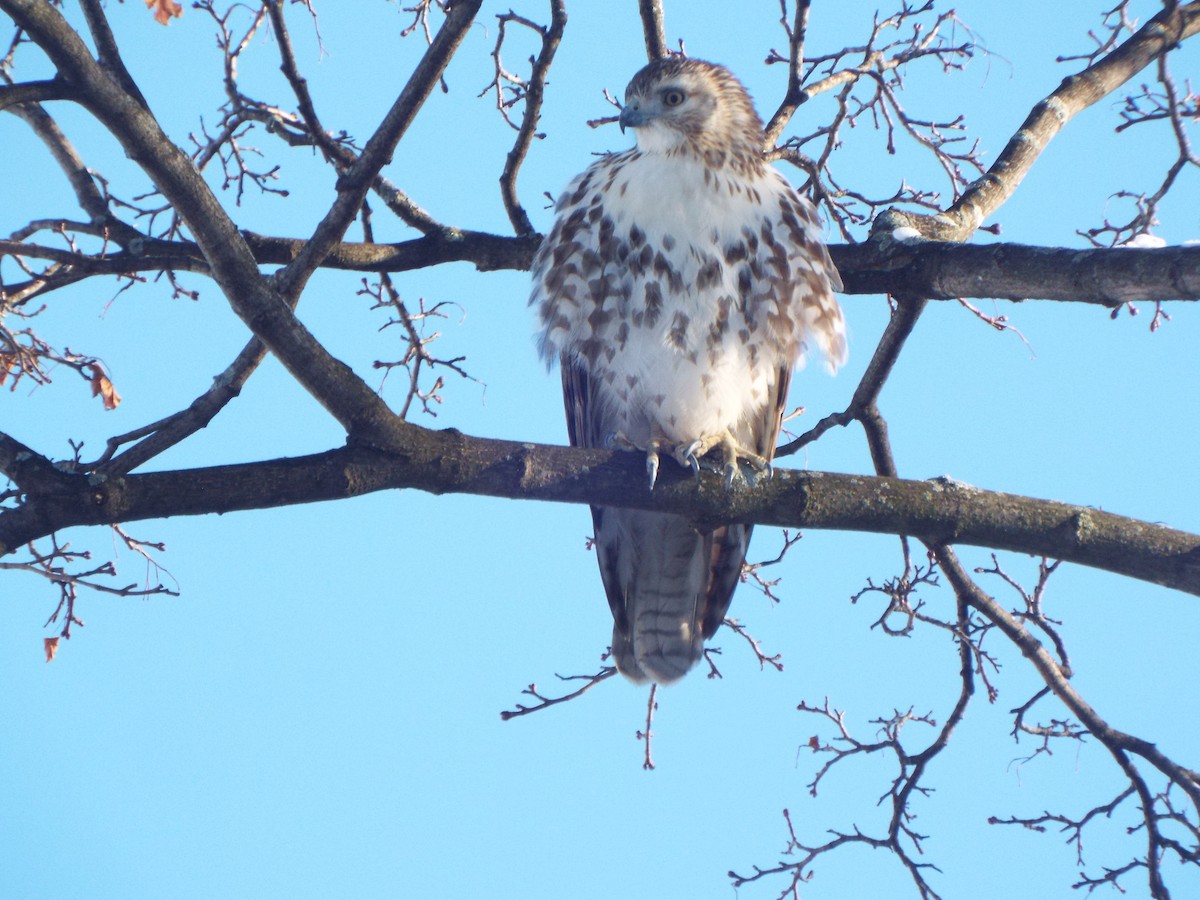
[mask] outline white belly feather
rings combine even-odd
[[[618,379],[631,375],[635,382],[627,403],[614,397],[614,412],[624,418],[623,429],[634,442],[644,441],[644,411],[653,411],[656,425],[671,442],[685,442],[733,428],[746,410],[762,408],[781,360],[751,360],[749,346],[732,335],[718,343],[712,356],[705,351],[698,361],[706,377],[702,381],[697,364],[678,348],[671,336],[674,314],[662,316],[651,328],[632,329],[625,349],[609,365],[619,370]],[[735,194],[727,190],[696,189],[703,184],[702,162],[664,159],[644,156],[637,165],[625,165],[613,185],[625,202],[613,206],[618,233],[635,224],[643,230],[650,246],[661,246],[666,236],[676,240],[671,258],[682,279],[684,291],[670,302],[670,308],[689,317],[683,344],[704,349],[720,298],[739,298],[735,272],[723,264],[717,284],[698,290],[697,277],[703,260],[715,256],[723,259],[723,247],[744,240],[740,228],[759,219],[744,190]]]

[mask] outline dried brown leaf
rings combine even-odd
[[[93,362],[91,366],[90,382],[93,396],[101,397],[105,410],[110,411],[115,410],[121,401],[120,396],[100,365]]]
[[[47,663],[51,662],[57,653],[59,641],[59,637],[54,637],[50,638],[44,638],[44,650]]]
[[[171,18],[178,18],[182,16],[183,12],[183,7],[174,0],[145,0],[146,7],[154,10],[154,18],[160,24],[165,26],[168,25]]]

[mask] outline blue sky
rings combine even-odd
[[[499,720],[529,682],[552,691],[555,674],[593,671],[612,631],[582,508],[403,492],[281,510],[129,524],[131,535],[168,544],[159,561],[182,596],[142,600],[86,594],[77,610],[86,623],[48,666],[40,653],[53,593],[33,576],[4,573],[0,620],[0,895],[23,898],[382,897],[732,897],[725,871],[774,865],[785,842],[784,807],[802,836],[820,842],[829,828],[881,830],[888,764],[852,761],[829,776],[816,799],[805,790],[821,760],[805,748],[810,735],[830,733],[794,707],[830,698],[860,739],[874,736],[873,718],[913,706],[942,720],[957,693],[955,646],[939,632],[892,639],[870,628],[880,610],[850,595],[900,568],[895,538],[808,531],[779,568],[781,605],[742,587],[731,610],[787,667],[763,674],[735,636],[721,632],[723,681],[695,675],[659,693],[653,773],[640,768],[646,690],[612,679],[581,700],[511,722]],[[983,487],[1080,503],[1200,531],[1195,474],[1198,311],[1177,303],[1163,329],[1149,333],[1150,308],[1134,318],[1080,305],[979,303],[1008,316],[1028,341],[991,330],[954,303],[935,304],[924,316],[881,399],[903,477],[950,476]],[[914,803],[936,889],[948,898],[1067,897],[1079,866],[1059,836],[986,825],[988,816],[1081,813],[1121,791],[1117,770],[1094,741],[1020,764],[1034,747],[1012,743],[1010,710],[1038,688],[1018,653],[997,643],[999,701],[980,699],[927,780],[937,793]],[[70,456],[67,438],[84,439],[93,456],[107,438],[188,404],[244,343],[247,333],[214,287],[194,278],[200,301],[173,300],[161,284],[114,295],[99,282],[54,295],[37,325],[48,340],[104,359],[124,402],[107,414],[71,374],[0,396],[3,430],[51,456]],[[1194,597],[1067,565],[1051,580],[1050,613],[1063,620],[1080,690],[1114,726],[1153,740],[1184,764],[1198,765],[1200,727],[1193,702],[1200,610]],[[456,302],[436,346],[466,361],[477,382],[450,380],[432,426],[486,436],[564,443],[557,375],[546,375],[533,350],[525,273],[478,273],[458,264],[398,277],[405,298]],[[955,7],[989,51],[957,75],[914,65],[905,104],[923,118],[963,112],[991,161],[1031,107],[1070,72],[1054,56],[1084,49],[1101,5],[965,1]],[[388,172],[437,218],[460,227],[507,231],[496,182],[511,135],[484,97],[497,14],[509,3],[489,4]],[[1153,190],[1173,153],[1165,129],[1116,133],[1116,97],[1072,121],[999,215],[1005,241],[1081,247],[1074,230],[1099,223],[1115,190]],[[538,196],[558,191],[596,152],[629,144],[615,128],[587,128],[645,59],[634,4],[573,4],[536,144],[519,186],[537,228],[551,221]],[[395,3],[321,8],[322,55],[300,10],[290,11],[300,57],[326,125],[366,138],[423,48]],[[316,452],[340,444],[337,426],[271,359],[206,431],[152,463],[170,468]],[[209,20],[193,9],[162,30],[137,3],[108,9],[149,103],[179,142],[221,101]],[[774,2],[739,16],[717,2],[668,3],[668,38],[739,73],[768,115],[783,91],[785,71],[761,62],[783,39]],[[318,337],[374,384],[371,361],[399,356],[397,338],[357,291],[357,276],[321,274],[304,296],[299,315]],[[19,120],[0,116],[0,159],[28,174],[0,184],[1,231],[39,215],[76,215],[68,189]],[[271,234],[305,235],[332,199],[331,182],[304,152],[282,152],[260,135],[292,197],[248,197],[238,223]],[[807,423],[845,405],[887,320],[882,297],[846,297],[852,360],[835,379],[815,365],[792,382]],[[915,895],[899,864],[883,854],[849,849],[820,861],[805,898]],[[841,179],[874,190],[931,179],[929,164],[906,147],[889,157],[877,135],[858,128],[834,158]],[[815,2],[809,32],[814,53],[862,39],[875,4]],[[114,145],[73,110],[62,122],[88,161],[130,194],[143,185]],[[785,465],[851,473],[871,470],[860,433],[832,432]],[[1173,244],[1200,237],[1198,178],[1191,171],[1165,206],[1159,234]],[[241,66],[246,91],[288,106],[269,37],[258,37]],[[1128,812],[1086,837],[1088,871],[1125,863],[1139,845],[1122,834]],[[122,584],[159,578],[101,529],[72,531],[63,538],[118,562]],[[750,559],[774,557],[781,537],[757,529]],[[1200,893],[1200,876],[1170,870],[1176,897]],[[1037,561],[1007,554],[1005,569],[1029,583]],[[801,108],[793,131],[828,113],[830,97]],[[931,608],[946,615],[954,600],[946,588],[926,593]],[[377,214],[380,240],[412,236]],[[775,897],[785,884],[742,888],[739,897]],[[1198,62],[1193,47],[1175,65],[1179,80]],[[986,552],[963,549],[968,565],[987,565]],[[45,75],[30,53],[20,78]],[[522,3],[516,10],[542,20],[543,4]],[[513,45],[513,67],[531,47]],[[1010,603],[996,579],[982,583]],[[399,379],[383,395],[402,399]]]

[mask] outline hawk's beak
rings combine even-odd
[[[638,101],[633,101],[622,108],[619,118],[619,126],[623,133],[627,127],[636,128],[646,123],[651,117],[643,112]]]

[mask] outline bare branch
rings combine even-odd
[[[518,132],[513,146],[508,153],[500,179],[502,199],[510,221],[519,236],[535,234],[533,226],[517,195],[516,183],[517,175],[535,137],[543,137],[535,131],[541,112],[546,79],[563,34],[567,18],[563,0],[550,0],[551,21],[548,27],[538,25],[530,20],[511,12],[498,15],[499,24],[496,44],[493,53],[495,76],[489,89],[495,92],[497,105],[505,119]],[[504,68],[501,58],[501,51],[508,24],[516,24],[536,32],[541,37],[541,49],[536,59],[531,60],[531,72],[527,80],[517,77]],[[519,103],[525,104],[520,125],[513,124],[507,111]],[[510,96],[505,96],[506,87]]]
[[[845,280],[847,293],[885,293],[939,299],[975,298],[1073,300],[1115,308],[1131,300],[1200,299],[1200,248],[1191,246],[1150,249],[1086,250],[1038,248],[1013,244],[959,245],[930,241],[886,241],[881,255],[873,243],[831,248],[833,258]],[[969,284],[968,271],[977,279],[975,286]]]
[[[636,737],[643,745],[643,770],[653,770],[655,766],[652,757],[652,740],[653,736],[652,727],[653,717],[657,707],[656,697],[658,685],[655,683],[650,686],[647,699],[647,708],[644,728],[636,733]]]
[[[185,409],[129,432],[109,438],[104,454],[96,460],[80,466],[80,470],[96,472],[106,477],[126,474],[203,428],[231,401],[240,394],[241,389],[265,357],[267,349],[258,338],[252,338],[231,363],[213,379],[212,385],[202,393]],[[138,442],[114,458],[117,448],[134,441]]]
[[[307,134],[312,137],[317,146],[328,161],[334,161],[338,156],[336,144],[331,139],[319,120],[306,80],[299,70],[291,40],[284,18],[283,4],[282,0],[267,0],[265,7],[279,46],[282,63],[281,70],[293,90]]]
[[[436,416],[436,411],[430,406],[431,402],[440,404],[442,400],[439,391],[444,385],[443,377],[439,374],[431,387],[422,390],[422,375],[429,371],[445,370],[468,380],[476,381],[461,364],[466,360],[461,356],[447,359],[433,355],[427,347],[441,336],[440,332],[425,334],[423,330],[426,322],[431,318],[445,318],[442,308],[452,304],[441,302],[428,307],[424,298],[418,298],[418,312],[412,313],[388,276],[384,275],[377,285],[370,285],[365,280],[359,294],[372,297],[375,301],[373,308],[386,308],[394,311],[394,317],[381,327],[380,331],[399,324],[405,336],[406,352],[399,361],[391,362],[375,361],[374,367],[387,373],[398,367],[405,369],[409,376],[408,391],[399,413],[402,418],[408,416],[413,400],[420,400],[425,413]]]
[[[58,125],[39,104],[24,104],[11,109],[14,114],[28,123],[35,133],[45,144],[71,184],[81,208],[90,218],[93,225],[107,224],[115,232],[126,236],[133,231],[115,220],[110,212],[109,205],[77,151]]]
[[[893,476],[897,473],[886,445],[886,425],[877,408],[877,399],[905,343],[925,307],[925,300],[898,302],[887,327],[846,411],[827,416],[806,433],[782,446],[774,453],[777,458],[792,454],[835,426],[845,426],[854,421],[860,421],[868,431],[869,444],[876,470],[880,475]]]
[[[784,668],[781,654],[768,655],[763,651],[760,641],[752,636],[737,619],[726,617],[723,621],[724,625],[748,643],[758,662],[762,671],[769,665],[776,671],[782,672]]]
[[[1143,758],[1184,791],[1200,812],[1200,772],[1186,769],[1168,758],[1152,744],[1113,728],[1098,715],[1069,682],[1067,672],[1019,621],[969,580],[953,553],[946,547],[936,547],[932,550],[955,590],[965,596],[971,605],[992,622],[1014,643],[1034,666],[1046,684],[1086,728],[1122,762],[1122,754],[1133,753]]]
[[[937,300],[969,298],[1036,299],[1093,304],[1116,310],[1137,301],[1194,301],[1200,298],[1200,246],[1105,250],[1034,247],[1015,244],[961,245],[927,241],[893,241],[830,247],[848,295],[875,295],[888,292]],[[528,268],[542,235],[514,237],[447,229],[435,224],[433,233],[413,240],[387,244],[345,242],[335,245],[322,263],[323,268],[363,272],[402,272],[459,261],[472,262],[480,271]],[[174,269],[207,273],[211,271],[197,243],[140,239],[133,243],[137,251],[107,252],[99,255],[0,240],[0,254],[53,260],[67,264],[30,282],[8,285],[0,296],[25,300],[92,277]],[[241,232],[258,264],[282,264],[296,257],[303,240]],[[74,222],[67,230],[79,230],[88,227]]]
[[[1182,97],[1168,69],[1167,58],[1165,54],[1157,60],[1157,79],[1162,88],[1161,95],[1144,86],[1141,95],[1126,97],[1126,105],[1122,112],[1123,123],[1118,130],[1159,120],[1168,121],[1178,152],[1157,190],[1151,195],[1124,190],[1118,192],[1115,197],[1132,200],[1136,211],[1132,219],[1122,224],[1114,224],[1106,219],[1102,226],[1078,232],[1096,246],[1120,246],[1143,241],[1158,223],[1157,215],[1160,204],[1175,184],[1180,174],[1187,168],[1200,168],[1200,157],[1193,151],[1184,118],[1200,121],[1200,97],[1188,87],[1187,94]],[[1158,324],[1157,313],[1152,328]]]
[[[264,279],[240,234],[185,154],[169,142],[150,113],[113,82],[93,60],[86,47],[54,7],[31,0],[0,0],[0,5],[49,55],[63,76],[76,84],[86,106],[118,139],[189,224],[228,300],[236,311],[290,369],[294,376],[348,428],[396,427],[394,418],[379,398],[343,364],[336,360],[293,316],[275,286]],[[318,261],[325,254],[309,243],[309,251]],[[470,10],[470,1],[456,5],[456,9]]]
[[[278,288],[285,296],[295,297],[332,248],[341,241],[347,229],[360,210],[364,198],[382,167],[391,159],[394,149],[422,107],[465,35],[480,7],[482,0],[458,0],[450,10],[445,21],[395,102],[353,166],[343,174],[339,182],[338,198],[294,260],[276,277]]]
[[[787,36],[788,54],[786,58],[788,66],[788,80],[783,100],[765,128],[764,143],[769,149],[774,146],[799,106],[808,96],[801,91],[802,72],[804,65],[804,52],[810,4],[810,0],[796,0],[793,20],[789,23],[787,9],[787,0],[780,0],[781,17],[779,21]],[[773,51],[767,62],[775,62],[779,55]]]
[[[799,533],[792,535],[784,528],[783,533],[783,543],[779,553],[774,558],[753,563],[744,563],[740,577],[742,583],[752,582],[772,603],[780,603],[780,598],[774,594],[774,590],[780,583],[780,577],[769,581],[762,576],[762,569],[777,565],[783,561],[788,551],[802,539],[803,535]]]
[[[1200,1],[1185,4],[1171,3],[1130,38],[1080,73],[1066,78],[1058,88],[1036,105],[985,175],[973,183],[953,205],[937,217],[919,216],[892,210],[876,220],[875,231],[890,231],[899,226],[914,227],[925,237],[950,241],[963,241],[1008,199],[1048,144],[1076,114],[1110,94],[1148,65],[1189,37],[1200,31]]]
[[[124,64],[100,0],[79,0],[90,32],[98,50],[97,61],[120,85],[123,90],[138,101],[142,107],[148,108],[148,104]]]
[[[540,693],[535,684],[531,684],[520,692],[535,699],[537,703],[531,706],[518,702],[515,709],[502,711],[499,716],[504,721],[537,712],[580,697],[598,684],[610,678],[618,672],[614,666],[602,666],[594,675],[585,675],[564,676],[556,674],[556,678],[563,682],[576,681],[584,681],[583,685],[568,694],[556,697],[548,697]]]
[[[638,9],[641,18],[647,57],[650,62],[670,55],[665,35],[664,14],[661,0],[638,0]]]
[[[91,562],[91,551],[74,551],[69,544],[60,544],[55,534],[50,536],[50,549],[41,551],[32,541],[25,549],[29,558],[15,562],[0,562],[0,571],[25,572],[47,580],[58,589],[58,601],[45,625],[62,622],[59,637],[70,640],[72,626],[84,627],[84,623],[75,612],[80,589],[113,596],[126,597],[179,596],[179,590],[166,587],[158,576],[165,572],[147,552],[147,547],[160,551],[164,549],[161,544],[151,544],[134,539],[118,528],[114,528],[125,545],[148,561],[147,578],[142,585],[135,583],[115,585],[106,580],[114,578],[119,574],[114,560],[82,568],[75,567],[78,562]],[[153,574],[155,583],[149,579]]]

